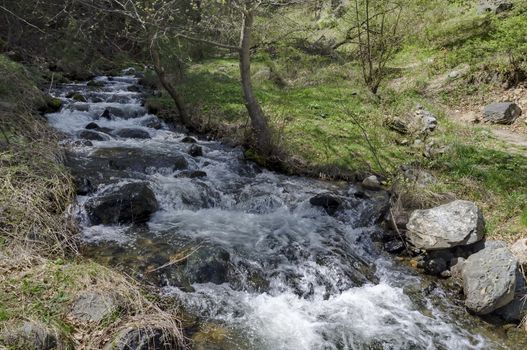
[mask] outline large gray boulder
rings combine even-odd
[[[450,203],[426,210],[416,210],[411,215],[407,225],[407,236],[411,243],[417,248],[427,250],[435,250],[444,249],[472,244],[481,240],[484,236],[484,229],[485,223],[481,212],[475,203],[467,201],[457,200]]]
[[[85,209],[92,224],[96,225],[103,224],[107,225],[112,224],[119,224],[142,223],[147,222],[152,214],[158,209],[158,203],[152,190],[148,187],[147,183],[141,182],[135,182],[111,187],[107,190],[95,197],[89,199],[85,205]]]
[[[488,247],[472,255],[464,262],[461,274],[463,281],[463,288],[465,296],[465,304],[468,309],[480,315],[488,314],[511,303],[514,299],[517,282],[518,261],[507,248],[496,248]]]
[[[502,124],[511,124],[515,122],[518,117],[523,113],[519,106],[514,103],[508,102],[503,102],[501,103],[496,103],[486,106],[484,110],[483,116],[483,120],[491,123]]]

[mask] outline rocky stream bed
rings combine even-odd
[[[216,142],[187,135],[182,128],[166,124],[143,108],[143,90],[133,74],[117,77],[98,77],[93,82],[65,85],[54,91],[65,103],[60,112],[47,115],[50,124],[65,135],[66,162],[75,177],[78,190],[77,216],[88,256],[107,265],[121,269],[143,281],[156,285],[165,297],[172,298],[203,324],[213,324],[225,330],[226,337],[193,345],[198,349],[304,350],[332,349],[523,349],[522,345],[499,334],[495,329],[468,313],[463,306],[450,301],[449,292],[434,281],[397,262],[381,249],[387,233],[378,225],[384,216],[389,198],[387,192],[367,189],[358,185],[322,181],[273,173],[244,160],[242,151]],[[187,329],[187,335],[193,338],[195,331]]]

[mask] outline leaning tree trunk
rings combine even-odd
[[[153,61],[154,68],[161,84],[166,91],[167,91],[174,101],[180,117],[181,122],[184,124],[189,124],[190,120],[182,95],[179,92],[170,82],[167,78],[165,70],[162,65],[158,49],[154,44],[151,48],[151,53]]]
[[[251,121],[251,125],[256,142],[256,146],[259,152],[266,154],[271,153],[271,132],[266,118],[254,94],[251,78],[251,55],[250,51],[251,47],[251,33],[254,19],[252,12],[248,11],[243,14],[243,21],[241,33],[240,54],[240,67],[241,79],[244,101],[246,107]]]

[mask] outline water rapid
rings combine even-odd
[[[396,263],[380,250],[374,239],[384,234],[378,223],[387,202],[386,193],[366,191],[354,185],[281,175],[261,168],[243,159],[242,151],[214,141],[193,139],[148,113],[142,104],[144,99],[136,76],[126,75],[119,77],[98,77],[95,84],[68,84],[56,90],[56,95],[65,101],[61,112],[47,115],[50,124],[65,135],[64,144],[67,150],[67,163],[76,177],[79,189],[77,217],[90,255],[101,262],[122,268],[160,287],[163,294],[181,302],[187,312],[197,316],[202,323],[216,324],[228,330],[228,335],[216,349],[285,350],[416,349],[507,349],[481,335],[479,324],[464,312],[462,307],[450,304],[441,288],[428,284],[408,269]],[[103,224],[92,221],[85,204],[110,191],[134,183],[146,183],[157,201],[156,210],[143,224]],[[339,205],[316,205],[316,197],[336,201]]]

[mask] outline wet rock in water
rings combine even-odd
[[[465,296],[465,304],[467,308],[479,315],[485,315],[505,306],[513,301],[517,282],[518,261],[507,248],[486,248],[472,255],[464,262],[462,270],[463,288]]]
[[[310,201],[311,205],[318,207],[322,207],[329,215],[333,215],[342,205],[342,199],[338,196],[334,194],[330,193],[321,193],[311,198]]]
[[[524,238],[517,241],[512,245],[510,249],[513,254],[518,260],[519,262],[524,268],[527,272],[527,239],[525,238]]]
[[[90,220],[93,225],[106,224],[104,225],[119,224],[142,223],[149,221],[150,217],[158,208],[158,203],[152,190],[148,187],[147,183],[137,182],[112,187],[97,196],[88,200],[85,205],[86,211]]]
[[[362,186],[367,189],[372,190],[378,190],[382,189],[382,186],[379,180],[376,175],[371,175],[363,180],[362,182]]]
[[[405,248],[405,245],[403,241],[399,239],[395,239],[384,243],[384,250],[389,253],[393,254],[397,254],[402,252]]]
[[[98,117],[104,119],[111,120],[111,115],[109,110],[107,109],[103,110],[105,111]]]
[[[408,229],[407,236],[412,244],[417,248],[427,250],[434,250],[450,248],[457,246],[466,246],[480,241],[484,236],[484,229],[485,223],[481,212],[475,203],[467,201],[457,200],[450,203],[426,210],[416,210],[411,215],[407,227]]]
[[[86,97],[81,94],[78,92],[71,92],[66,95],[66,98],[73,99],[74,101],[86,103],[87,101]]]
[[[160,129],[162,128],[162,122],[157,117],[153,116],[141,122],[141,125],[147,127],[159,130]]]
[[[93,130],[83,130],[78,133],[78,137],[85,140],[98,141],[109,141],[110,137],[106,135]]]
[[[483,119],[488,122],[500,124],[511,124],[515,122],[518,117],[522,114],[522,111],[518,105],[514,103],[508,102],[502,103],[496,103],[489,105],[485,107],[483,115]]]
[[[150,326],[145,326],[138,328],[129,328],[122,331],[115,337],[115,339],[106,345],[102,350],[171,350],[184,349],[185,347],[179,343],[177,337],[168,330],[163,329]]]
[[[77,195],[87,195],[95,191],[95,189],[91,182],[88,178],[84,178],[83,177],[79,178],[75,178],[74,183],[75,183],[76,191]]]
[[[186,136],[180,141],[183,143],[196,143],[198,142],[196,138],[190,136]]]
[[[199,157],[203,156],[203,151],[202,147],[195,144],[192,144],[188,150],[188,154],[192,156],[193,157]]]
[[[203,171],[195,170],[188,170],[186,171],[182,171],[174,176],[176,178],[202,178],[207,176],[207,173]]]
[[[4,333],[0,338],[3,338],[4,343],[14,349],[50,350],[58,348],[58,340],[56,334],[40,323],[32,322],[25,322],[22,326],[17,329]]]
[[[145,150],[137,148],[114,147],[116,148],[104,148],[98,149],[87,159],[80,159],[76,157],[71,158],[70,166],[74,168],[88,168],[96,171],[100,171],[105,169],[122,171],[127,170],[132,171],[145,172],[150,168],[158,169],[163,168],[170,169],[171,171],[178,170],[182,170],[188,168],[188,163],[184,156],[175,152],[166,152]]]
[[[110,295],[96,292],[86,292],[77,297],[72,304],[70,314],[69,312],[69,317],[81,322],[99,322],[110,317],[113,314],[119,309],[119,305],[116,299]]]
[[[93,143],[91,141],[87,140],[76,140],[72,142],[67,143],[75,147],[89,147],[93,146]]]
[[[141,129],[131,128],[126,128],[118,131],[115,134],[120,137],[125,138],[143,139],[147,139],[151,138],[149,133],[146,131]]]
[[[102,133],[110,135],[112,135],[113,129],[105,127],[99,127],[95,129],[93,130],[95,130]]]
[[[105,86],[104,82],[95,80],[92,80],[87,83],[88,88],[89,87],[94,88],[100,88]]]
[[[73,111],[86,112],[90,111],[90,105],[86,103],[82,103],[82,104],[77,103],[72,105],[71,106],[70,104],[69,109]]]
[[[92,122],[88,124],[85,127],[85,129],[91,130],[94,129],[98,129],[99,127],[99,125],[94,122]]]
[[[123,118],[126,116],[126,112],[122,109],[117,107],[107,107],[105,111],[105,112],[108,111],[108,113],[112,116],[118,117],[119,118]]]
[[[425,259],[424,264],[424,268],[425,272],[431,275],[440,275],[445,271],[447,270],[447,262],[441,257],[436,257],[429,259]]]
[[[132,85],[127,88],[127,91],[132,92],[141,92],[141,87],[136,85]]]
[[[230,253],[220,247],[206,246],[200,248],[187,258],[184,265],[178,266],[175,272],[180,285],[184,286],[196,283],[211,283],[219,285],[225,283],[230,282],[231,278],[236,276],[234,265],[230,262]]]

